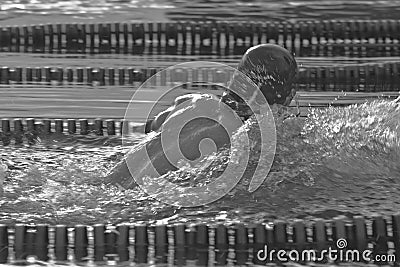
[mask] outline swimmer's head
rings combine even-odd
[[[274,104],[289,105],[295,94],[295,90],[293,88],[293,83],[297,73],[297,64],[295,59],[289,51],[280,46],[272,44],[263,44],[252,47],[247,50],[238,66],[238,70],[245,74],[247,76],[259,87],[269,104]]]

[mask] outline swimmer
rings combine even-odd
[[[287,50],[280,46],[271,44],[265,44],[252,47],[247,50],[238,66],[238,70],[249,77],[258,86],[270,105],[277,104],[288,106],[292,100],[296,92],[291,86],[297,73],[297,64],[293,56]],[[158,130],[164,122],[168,115],[174,112],[177,106],[186,101],[195,99],[199,94],[186,94],[175,99],[173,106],[162,112],[157,115],[154,120],[149,122],[150,124],[148,128],[153,131]],[[243,100],[229,90],[222,96],[221,101],[230,106],[247,118],[251,114],[242,114],[246,112],[245,107]],[[209,95],[202,94],[207,98]]]
[[[208,94],[188,94],[175,99],[174,104],[166,110],[160,113],[151,121],[147,124],[148,132],[152,131],[156,133],[152,139],[134,146],[124,159],[115,166],[106,177],[106,181],[128,188],[136,186],[133,177],[146,177],[149,164],[153,165],[160,175],[176,169],[166,158],[161,147],[160,131],[166,131],[181,121],[190,112],[195,112],[201,102],[206,104],[209,99],[215,100],[216,97]],[[292,54],[281,46],[270,44],[263,44],[251,48],[247,50],[238,66],[238,70],[248,76],[258,87],[270,105],[278,104],[286,106],[290,104],[296,92],[292,87],[297,71],[297,63]],[[231,142],[223,133],[220,124],[205,120],[195,125],[190,125],[189,129],[180,142],[182,153],[188,158],[195,159],[199,154],[198,150],[193,150],[194,144],[198,144],[203,138],[208,137],[212,138],[218,149]],[[224,93],[219,100],[233,109],[245,121],[252,115],[247,106],[241,98],[229,91]],[[135,163],[135,173],[130,174],[126,161]],[[227,112],[223,117],[230,121],[238,121],[233,119],[234,115]],[[147,153],[152,162],[145,161],[142,153]],[[240,126],[232,123],[231,128],[236,131]]]

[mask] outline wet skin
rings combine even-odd
[[[208,102],[217,100],[215,96],[204,94],[189,94],[176,98],[172,106],[166,110],[158,114],[148,126],[148,130],[154,132],[151,138],[133,147],[126,157],[113,168],[106,178],[106,182],[116,183],[126,188],[137,186],[132,176],[137,177],[151,176],[149,165],[154,166],[160,176],[170,171],[176,170],[176,162],[169,162],[165,155],[165,147],[161,147],[161,133],[166,134],[171,129],[178,127],[188,108],[190,112],[196,113],[196,108]],[[292,84],[297,73],[297,64],[291,53],[280,46],[269,44],[252,47],[246,52],[239,64],[238,69],[252,80],[259,87],[269,105],[289,105],[295,94]],[[179,136],[180,149],[186,158],[193,159],[199,156],[199,145],[201,140],[207,137],[214,140],[217,150],[224,146],[230,145],[230,141],[218,122],[196,119],[196,123],[189,124],[184,131],[184,136]],[[232,92],[226,92],[219,100],[232,108],[241,117],[245,120],[251,115],[246,105],[242,99]],[[234,121],[234,113],[227,111],[219,111],[224,119]],[[242,88],[242,94],[246,96],[246,88]],[[146,152],[150,160],[143,160]],[[233,125],[233,129],[237,129],[241,125]],[[132,173],[127,166],[127,161],[130,165]],[[236,81],[234,76],[232,82]]]

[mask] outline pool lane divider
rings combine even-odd
[[[39,85],[60,86],[75,85],[98,86],[127,86],[131,85],[138,86],[161,70],[165,70],[155,78],[151,79],[151,85],[158,86],[175,86],[179,83],[193,81],[206,81],[213,83],[228,79],[227,75],[232,75],[216,68],[175,68],[171,70],[159,68],[97,68],[89,67],[83,68],[39,67],[35,68],[27,67],[10,67],[4,66],[0,68],[0,86],[7,85]],[[366,64],[322,67],[300,67],[298,76],[294,87],[299,90],[309,90],[352,91],[370,92],[379,91],[398,91],[400,82],[400,62],[385,62],[383,63],[370,63]]]
[[[0,51],[5,52],[92,54],[102,53],[133,54],[210,55],[242,55],[249,47],[263,43],[277,43],[295,52],[297,56],[324,55],[347,55],[364,54],[368,56],[376,56],[399,55],[400,25],[400,20],[306,20],[293,22],[287,21],[278,22],[274,21],[196,21],[155,22],[139,23],[123,23],[115,22],[91,24],[76,23],[70,24],[59,24],[12,26],[0,28]]]
[[[360,254],[367,249],[372,252],[371,258],[377,255],[395,255],[397,264],[400,262],[400,215],[394,215],[389,218],[378,216],[367,219],[361,216],[356,216],[351,219],[340,217],[327,221],[320,218],[307,223],[302,220],[296,220],[290,223],[280,220],[270,223],[247,224],[239,223],[228,225],[222,223],[213,225],[201,224],[146,224],[142,223],[113,225],[97,224],[91,226],[81,225],[72,226],[39,224],[33,225],[18,224],[12,225],[0,224],[0,263],[13,263],[26,261],[33,257],[40,261],[61,262],[122,262],[172,264],[181,266],[194,261],[197,265],[206,266],[213,260],[213,264],[224,265],[233,260],[236,264],[241,265],[251,262],[255,264],[278,263],[277,259],[263,259],[258,256],[260,250],[276,251],[281,250],[289,251],[294,249],[301,255],[302,251],[314,249],[317,253],[330,248],[345,251],[358,250]],[[338,247],[338,240],[344,240],[345,246]],[[327,263],[326,258],[317,263]],[[381,262],[391,265],[395,262]]]
[[[21,118],[9,119],[3,118],[1,121],[0,137],[4,145],[11,144],[11,140],[15,140],[15,143],[21,143],[26,140],[30,143],[35,143],[36,137],[44,136],[48,136],[52,134],[78,135],[115,136],[120,136],[123,134],[130,134],[149,131],[150,122],[146,123],[136,123],[123,120],[103,119],[38,119],[33,118],[19,119]]]

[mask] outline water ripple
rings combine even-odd
[[[198,221],[211,223],[222,220],[229,222],[260,222],[273,219],[314,218],[331,218],[338,215],[360,215],[371,216],[379,211],[381,215],[390,215],[400,208],[398,193],[400,189],[400,167],[398,163],[400,156],[400,104],[381,100],[339,108],[313,109],[307,119],[292,117],[292,109],[274,107],[278,137],[277,151],[274,163],[265,183],[254,193],[247,192],[248,183],[246,176],[233,191],[223,198],[204,207],[188,209],[175,209],[149,198],[137,188],[128,190],[104,183],[105,174],[126,152],[121,145],[119,138],[109,139],[102,137],[72,137],[47,138],[35,146],[0,147],[1,162],[8,166],[4,187],[4,194],[0,201],[2,222],[39,222],[72,224],[81,223],[113,223],[136,220],[151,221],[169,219],[179,222]],[[217,155],[209,158],[209,169],[196,169],[196,181],[203,182],[219,172],[226,162],[226,153],[222,151]],[[187,169],[182,171],[170,173],[168,177],[184,183],[193,172]],[[257,130],[250,119],[247,124],[252,142],[257,151]],[[257,158],[255,157],[249,169],[254,168]]]
[[[88,0],[71,1],[41,0],[7,0],[0,5],[0,19],[4,25],[17,24],[24,24],[28,21],[40,23],[75,22],[82,22],[89,21],[93,22],[116,21],[154,21],[177,20],[281,20],[328,19],[398,19],[398,13],[400,9],[399,1],[384,0],[380,1],[363,1],[359,0],[347,1],[336,0],[322,1],[311,0],[307,1],[296,1],[290,0],[278,1],[241,1],[211,0],[184,1],[178,0],[163,1],[159,0],[138,1],[120,0],[104,0],[100,1]]]

